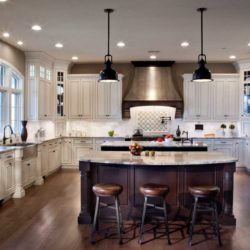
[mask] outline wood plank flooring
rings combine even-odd
[[[133,250],[137,249],[148,250],[162,250],[166,249],[179,250],[191,249],[194,250],[209,250],[213,249],[238,250],[250,250],[250,175],[238,171],[235,175],[234,212],[237,219],[237,227],[223,226],[222,231],[222,236],[223,248],[217,247],[217,241],[210,236],[206,240],[204,235],[194,235],[193,241],[195,245],[190,248],[187,244],[187,234],[183,240],[180,231],[171,234],[172,245],[168,246],[164,237],[156,240],[151,241],[141,246],[137,243],[137,239],[125,240],[125,244],[119,246],[116,239],[107,239],[99,241],[96,245],[89,244],[89,235],[91,228],[89,225],[78,225],[77,218],[80,208],[80,192],[79,171],[67,171],[63,170],[47,178],[43,186],[33,186],[26,190],[27,196],[21,199],[13,199],[5,203],[0,209],[0,250],[34,250],[38,249],[53,250],[102,250],[125,249]],[[133,229],[127,233],[126,238],[132,238],[133,234]],[[136,234],[139,234],[137,229]]]

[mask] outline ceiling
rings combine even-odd
[[[204,51],[207,56],[207,61],[230,61],[229,55],[236,55],[237,59],[250,58],[250,47],[246,44],[250,43],[250,16],[249,12],[250,6],[250,1],[246,0],[118,0],[30,0],[9,0],[4,3],[0,3],[0,32],[8,31],[11,35],[8,39],[1,38],[14,46],[18,40],[22,40],[24,44],[21,49],[25,51],[43,51],[56,58],[70,60],[73,55],[77,55],[80,62],[102,62],[107,50],[107,14],[102,11],[106,8],[114,8],[115,12],[111,14],[111,52],[114,62],[127,62],[133,60],[148,60],[150,49],[159,51],[157,60],[196,61],[200,50],[200,14],[195,10],[200,7],[207,7],[208,11],[204,12]],[[33,24],[38,24],[42,26],[42,31],[36,33],[30,29]],[[123,40],[127,45],[123,48],[117,48],[116,43]],[[188,41],[191,46],[184,48],[180,47],[181,41]],[[64,43],[64,48],[60,49],[53,47],[58,42]]]

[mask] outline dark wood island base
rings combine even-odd
[[[214,153],[207,152],[179,153],[161,153],[162,157],[156,157],[156,160],[152,159],[149,162],[146,157],[132,157],[128,153],[112,152],[101,152],[91,156],[87,155],[84,160],[80,160],[81,188],[81,210],[78,219],[78,224],[87,224],[92,223],[95,201],[92,186],[98,183],[107,183],[114,182],[122,185],[124,189],[120,197],[122,213],[124,219],[139,218],[141,217],[143,198],[139,191],[139,187],[145,183],[152,182],[168,185],[170,190],[166,198],[171,218],[178,216],[176,215],[188,216],[190,207],[192,200],[188,190],[188,186],[199,185],[216,185],[220,187],[220,192],[218,198],[220,214],[220,222],[223,224],[232,225],[236,225],[236,220],[233,214],[233,194],[235,163],[235,159],[227,157],[220,156],[219,160]],[[201,154],[208,154],[218,160],[212,163],[206,164],[202,164]],[[175,160],[167,160],[164,165],[163,157],[171,156]],[[111,160],[111,154],[116,154],[115,159]],[[120,164],[118,159],[117,154],[120,154]],[[106,156],[109,161],[104,161]],[[194,161],[190,160],[194,156]],[[128,155],[127,159],[124,154]],[[185,159],[189,157],[189,161]]]

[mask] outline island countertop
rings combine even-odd
[[[161,142],[153,141],[139,141],[141,142],[136,142],[138,143],[142,146],[144,150],[166,151],[207,151],[207,145],[202,142],[190,143],[191,142],[185,143],[178,142],[172,141],[165,141]],[[133,141],[106,141],[108,142],[104,142],[101,146],[101,150],[104,151],[129,151],[129,146],[135,142]]]
[[[167,166],[167,165],[171,166],[178,165],[203,165],[212,164],[233,163],[237,161],[237,159],[226,155],[222,153],[218,152],[156,152],[154,156],[145,156],[145,152],[142,152],[141,156],[134,156],[129,152],[122,152],[118,151],[114,152],[106,151],[96,151],[94,152],[88,153],[81,157],[80,162],[104,163],[105,164],[114,164],[137,165],[158,165],[156,166],[162,165]]]

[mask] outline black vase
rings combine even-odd
[[[27,127],[26,129],[27,121],[26,120],[22,120],[21,123],[22,124],[21,137],[22,142],[26,142],[28,136]]]

